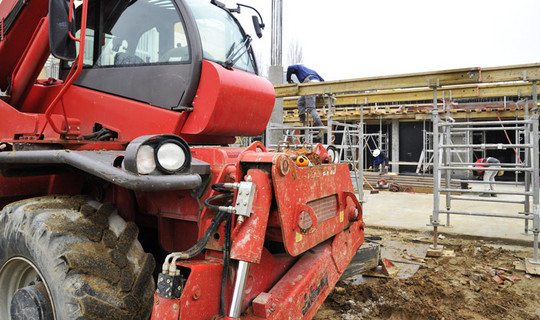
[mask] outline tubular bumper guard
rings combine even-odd
[[[115,151],[82,151],[60,150],[38,150],[34,151],[18,151],[0,152],[0,168],[3,169],[15,166],[38,165],[67,165],[75,168],[127,189],[139,191],[155,191],[178,190],[195,189],[201,186],[202,182],[201,174],[208,174],[210,170],[209,164],[197,159],[192,159],[192,166],[191,173],[178,174],[174,175],[139,175],[114,166],[113,163],[118,156],[124,156],[123,152]]]

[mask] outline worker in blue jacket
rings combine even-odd
[[[288,67],[287,72],[286,79],[288,83],[293,83],[292,77],[293,73],[297,78],[300,83],[317,82],[321,82],[325,80],[314,70],[308,68],[301,64],[296,64]],[[306,122],[306,108],[313,118],[315,126],[323,126],[321,119],[316,109],[315,104],[316,97],[314,96],[301,96],[297,102],[300,120],[305,126]],[[322,130],[318,133],[320,134],[324,131]]]
[[[383,174],[387,172],[388,168],[388,160],[386,154],[379,149],[378,148],[373,150],[372,155],[374,159],[373,160],[373,165],[372,167],[374,172],[378,172],[379,171],[379,167],[381,167],[381,174]]]

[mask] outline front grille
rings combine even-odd
[[[317,219],[318,223],[325,221],[334,217],[338,215],[338,208],[337,195],[332,195],[325,197],[310,201],[306,204],[312,208]],[[309,229],[312,225],[312,220],[307,211],[300,216],[299,222],[299,226],[304,229]]]

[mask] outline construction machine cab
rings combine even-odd
[[[174,109],[191,105],[199,84],[203,59],[224,65],[233,61],[232,67],[252,73],[257,71],[252,52],[248,44],[249,39],[230,12],[209,2],[196,0],[135,0],[89,0],[86,21],[86,36],[84,50],[84,67],[75,84],[84,87],[143,102],[166,109]],[[82,4],[75,9],[76,38],[80,33],[82,16]],[[65,79],[69,73],[72,63],[64,61],[59,76]]]

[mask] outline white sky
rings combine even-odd
[[[318,71],[325,80],[333,80],[471,67],[487,67],[540,62],[540,0],[331,0],[283,0],[283,66],[287,66],[288,46],[296,40],[303,49],[303,64]],[[253,44],[260,67],[267,69],[270,62],[271,18],[271,0],[220,0],[232,8],[238,2],[256,7],[261,12],[266,25],[263,38],[259,39],[255,36],[250,17],[255,12],[243,7],[239,17],[245,29],[254,39]]]
[[[409,73],[469,67],[487,67],[540,62],[540,0],[376,0],[326,0],[283,0],[283,66],[287,66],[288,46],[294,41],[298,41],[303,50],[304,64],[318,71],[325,80],[335,80],[393,74]],[[252,11],[242,7],[242,23],[247,32],[255,39],[253,43],[260,66],[267,68],[270,62],[271,18],[271,0],[221,0],[232,8],[238,2],[256,7],[262,14],[266,25],[263,38],[259,39],[255,36],[251,22]]]

